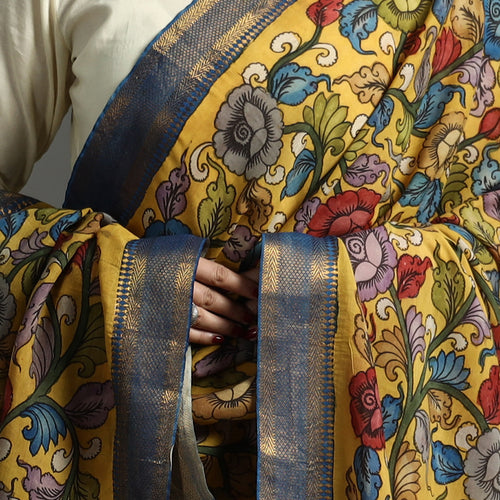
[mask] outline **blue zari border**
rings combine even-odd
[[[127,246],[123,255],[118,287],[112,343],[113,365],[113,379],[117,409],[117,423],[114,448],[114,491],[116,499],[168,498],[171,486],[172,452],[175,441],[182,389],[186,350],[188,343],[188,334],[193,280],[196,264],[203,247],[203,240],[190,236],[152,238],[132,241]]]
[[[294,233],[264,235],[263,256],[261,268],[261,298],[259,306],[260,334],[258,352],[258,439],[259,443],[258,484],[258,498],[301,500],[306,498],[331,499],[333,495],[334,423],[335,415],[334,366],[334,347],[338,316],[337,281],[338,240],[334,238],[320,238]]]
[[[125,226],[139,206],[151,181],[176,141],[186,121],[210,90],[213,84],[240,55],[254,38],[296,0],[247,0],[239,2],[232,0],[198,0],[187,9],[155,39],[114,96],[96,125],[75,165],[66,194],[64,206],[74,208],[90,207],[110,214]],[[242,32],[236,40],[228,36],[229,30],[251,16],[255,24]],[[210,68],[201,75],[192,69],[201,64],[203,68]]]

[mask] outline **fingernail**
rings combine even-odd
[[[258,330],[256,326],[249,328],[244,336],[244,338],[251,341],[256,340],[258,334]]]
[[[214,344],[219,345],[224,343],[224,337],[219,335],[216,335],[212,337],[212,344]]]

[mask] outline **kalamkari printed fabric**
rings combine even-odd
[[[68,189],[65,212],[6,197],[0,252],[0,386],[5,394],[0,425],[0,492],[7,498],[113,498],[165,497],[259,499],[347,498],[351,499],[500,498],[500,152],[500,1],[451,0],[400,2],[393,0],[246,1],[197,0],[157,37],[105,110],[78,161]],[[191,235],[207,240],[206,256],[240,271],[261,264],[258,342],[228,340],[223,346],[193,347],[190,376],[184,377],[182,346],[189,326],[190,283],[199,249],[190,243],[180,249],[162,241],[190,241]],[[177,480],[187,464],[175,462],[170,476],[172,443],[198,449],[200,464],[189,455],[190,470],[204,470],[203,482]],[[154,309],[151,266],[165,258],[158,271],[178,293]],[[165,377],[134,377],[133,365],[160,355],[166,360]],[[185,308],[183,328],[156,353],[143,338],[170,338],[180,302]],[[177,379],[163,399],[151,400],[146,389]],[[191,410],[195,430],[184,432],[177,415]],[[128,440],[128,430],[142,428],[146,437]],[[153,407],[164,412],[141,427]]]

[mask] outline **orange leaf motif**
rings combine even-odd
[[[375,363],[378,366],[385,369],[386,376],[390,381],[394,381],[398,378],[396,372],[398,367],[406,377],[408,359],[407,361],[406,351],[401,331],[398,327],[395,327],[394,332],[387,330],[383,330],[382,334],[383,340],[379,341],[374,344],[374,347],[378,354]]]

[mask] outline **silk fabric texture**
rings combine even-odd
[[[498,206],[500,114],[498,78],[500,51],[498,4],[492,1],[421,1],[405,7],[391,0],[347,0],[240,2],[199,0],[157,37],[100,118],[76,166],[63,212],[5,194],[2,230],[2,345],[4,401],[0,442],[0,479],[7,498],[44,498],[49,487],[57,498],[88,495],[121,498],[210,498],[204,479],[215,498],[443,498],[447,496],[487,498],[497,496],[500,408],[497,346],[499,341]],[[191,285],[197,256],[202,253],[236,269],[261,264],[258,342],[229,341],[223,346],[186,350]]]

